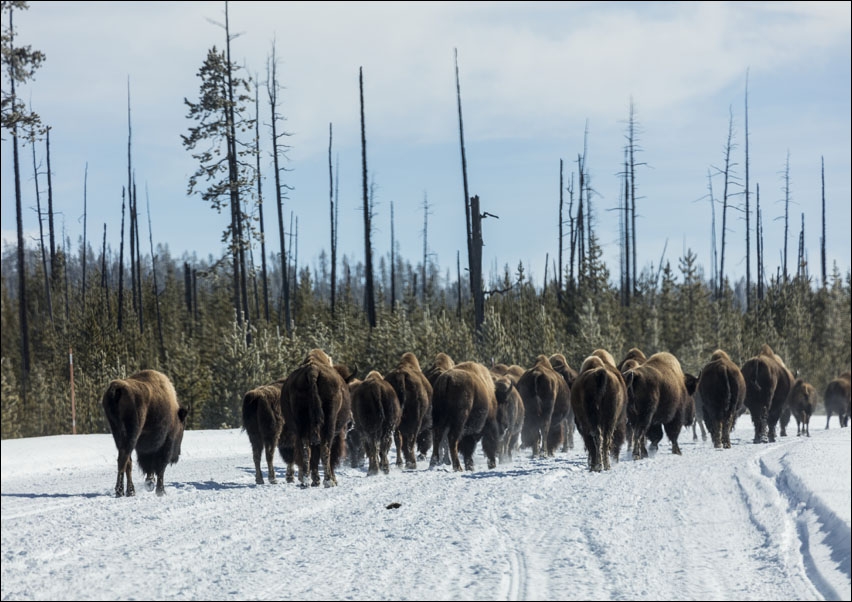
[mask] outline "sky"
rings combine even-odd
[[[730,449],[720,450],[685,431],[680,435],[683,456],[673,455],[665,437],[655,456],[634,462],[623,448],[619,462],[608,472],[589,473],[582,445],[550,459],[531,460],[529,449],[514,453],[514,460],[489,470],[478,445],[473,472],[455,473],[443,466],[404,471],[393,465],[388,475],[367,476],[366,469],[340,466],[337,487],[301,489],[284,481],[284,466],[276,453],[277,484],[256,485],[248,436],[239,430],[186,431],[179,461],[165,471],[165,496],[146,491],[135,468],[136,497],[114,498],[116,451],[110,434],[66,435],[1,441],[2,459],[0,599],[7,600],[803,600],[848,600],[852,599],[850,428],[839,428],[836,416],[826,431],[823,413],[811,419],[811,437],[797,437],[794,422],[789,435],[769,444],[751,444],[753,430],[747,415],[738,420]]]
[[[614,280],[619,272],[619,217],[627,121],[632,100],[638,129],[636,164],[638,263],[641,271],[669,260],[672,267],[690,249],[708,277],[713,272],[710,187],[716,200],[716,248],[721,249],[721,205],[726,142],[732,125],[730,204],[726,227],[726,271],[734,280],[745,277],[745,95],[747,86],[752,279],[756,274],[754,238],[756,192],[760,188],[766,272],[774,275],[782,263],[787,206],[788,269],[794,273],[802,221],[810,274],[820,276],[819,241],[822,236],[821,163],[824,159],[828,273],[836,263],[842,275],[850,268],[851,126],[852,16],[849,2],[628,2],[358,2],[231,2],[232,58],[259,81],[264,211],[268,256],[279,250],[273,189],[266,65],[275,44],[287,136],[285,230],[298,230],[298,263],[317,268],[322,250],[329,251],[329,126],[333,129],[332,153],[339,193],[339,256],[364,261],[359,83],[359,70],[363,75],[368,174],[374,205],[373,253],[388,257],[391,246],[391,209],[399,254],[414,265],[422,261],[424,221],[429,261],[454,274],[457,252],[466,264],[464,202],[454,64],[457,50],[469,191],[480,196],[482,210],[500,218],[483,220],[485,279],[522,264],[540,286],[547,260],[551,278],[559,247],[560,160],[564,163],[563,202],[585,146],[598,237]],[[224,2],[35,2],[14,17],[18,42],[43,51],[47,58],[33,80],[17,91],[50,126],[52,183],[57,220],[77,250],[82,239],[84,197],[87,205],[86,237],[99,254],[105,223],[109,247],[118,255],[122,188],[127,182],[128,92],[130,88],[133,163],[141,207],[150,206],[154,242],[167,245],[173,257],[221,257],[228,218],[186,191],[196,164],[180,141],[191,125],[184,100],[198,101],[200,81],[196,74],[211,47],[224,45]],[[2,234],[5,245],[16,241],[10,140],[2,142]],[[31,245],[38,240],[32,148],[22,148],[24,230]],[[44,168],[44,143],[37,144],[37,162]],[[38,183],[45,204],[46,175]]]

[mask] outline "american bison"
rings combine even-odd
[[[415,353],[405,352],[397,366],[385,375],[385,380],[393,387],[401,407],[401,417],[395,435],[397,456],[396,462],[399,467],[403,466],[403,457],[406,469],[417,469],[415,451],[421,431],[429,431],[430,421],[426,420],[427,416],[431,416],[432,385],[422,371]],[[424,455],[428,448],[422,451]]]
[[[778,355],[774,353],[769,345],[764,344],[757,355],[747,360],[740,369],[746,382],[745,404],[751,415],[755,430],[754,443],[775,442],[775,429],[781,415],[794,380],[792,374]]]
[[[279,380],[271,384],[259,386],[247,392],[243,398],[242,411],[242,427],[247,433],[251,444],[255,469],[256,484],[263,484],[264,480],[261,468],[261,454],[265,451],[268,473],[268,481],[272,484],[277,482],[274,469],[274,455],[279,443],[284,421],[281,409],[281,391],[284,380]]]
[[[577,430],[584,442],[588,457],[588,470],[598,472],[611,469],[610,458],[614,463],[618,461],[621,447],[624,443],[626,430],[626,410],[627,396],[623,378],[614,363],[608,362],[599,355],[592,355],[585,359],[571,389],[570,398]]]
[[[460,450],[464,458],[465,469],[474,470],[473,456],[476,445],[481,439],[483,450],[487,458],[488,468],[495,468],[499,434],[497,419],[497,403],[494,382],[488,369],[480,363],[470,361],[457,364],[437,377],[433,387],[432,411],[433,427],[433,445],[430,466],[435,467],[440,461],[441,442],[446,437],[453,468],[456,472],[463,470],[458,456]]]
[[[794,383],[792,388],[789,394],[787,402],[791,412],[797,423],[797,436],[810,436],[809,431],[809,422],[817,403],[817,397],[816,392],[813,386],[799,377]]]
[[[624,375],[628,398],[627,405],[627,419],[632,428],[632,447],[634,461],[647,457],[646,439],[650,440],[652,448],[656,449],[664,431],[672,445],[672,453],[680,455],[681,451],[677,441],[680,432],[689,417],[689,412],[694,410],[685,381],[685,377],[678,359],[669,352],[659,352],[652,355],[642,364]]]
[[[508,374],[501,376],[494,375],[495,392],[497,403],[497,420],[499,431],[498,458],[501,463],[512,461],[512,453],[518,448],[520,435],[524,420],[524,406],[520,395],[517,390],[515,381]]]
[[[366,453],[365,448],[360,431],[355,426],[354,417],[347,428],[346,443],[346,447],[351,468],[357,468],[363,466],[366,458]],[[350,393],[350,400],[355,389],[362,381],[356,378],[354,378],[348,382]]]
[[[575,423],[572,409],[570,403],[570,390],[577,377],[577,373],[569,364],[565,356],[560,353],[555,353],[549,357],[552,367],[565,379],[569,392],[569,404],[568,411],[563,421],[564,439],[562,448],[562,452],[567,452],[574,447],[574,435]]]
[[[525,415],[522,433],[522,447],[532,447],[532,457],[546,456],[552,457],[556,449],[562,445],[564,434],[563,419],[568,415],[570,408],[570,393],[565,379],[553,369],[547,356],[539,354],[533,366],[526,371],[516,385],[524,403]]]
[[[396,391],[382,376],[379,372],[374,370],[367,374],[363,381],[352,390],[351,402],[355,428],[360,434],[369,463],[368,475],[378,474],[379,470],[387,474],[389,470],[388,454],[400,421],[402,412]]]
[[[730,434],[744,405],[746,390],[745,380],[740,369],[722,349],[714,351],[709,362],[701,369],[695,399],[702,406],[703,418],[715,448],[731,448]]]
[[[824,403],[826,414],[826,429],[828,429],[830,420],[832,414],[836,414],[842,428],[847,426],[850,413],[850,403],[852,387],[852,378],[850,378],[850,372],[847,371],[831,381],[826,388],[824,396]]]
[[[125,379],[112,380],[102,398],[102,404],[118,453],[117,465],[118,473],[115,488],[116,497],[136,495],[132,479],[132,451],[136,451],[138,465],[146,477],[146,487],[150,490],[155,488],[158,496],[164,495],[164,472],[167,465],[178,462],[186,422],[187,410],[179,406],[174,386],[167,376],[155,370],[142,370]],[[125,491],[124,484],[125,475],[127,482]]]
[[[307,477],[310,472],[312,486],[320,486],[319,463],[322,459],[324,473],[323,483],[326,487],[337,486],[335,471],[345,451],[345,440],[351,417],[351,399],[346,377],[350,380],[355,374],[342,365],[334,365],[329,355],[320,349],[312,349],[301,364],[290,373],[282,387],[281,402],[286,437],[282,435],[282,446],[293,448],[293,460],[299,467],[299,479],[301,487],[308,487]],[[291,463],[287,470],[287,482],[293,481],[293,467]]]
[[[647,360],[647,357],[641,349],[634,347],[629,350],[625,356],[617,366],[617,369],[623,374],[627,371],[643,363]]]

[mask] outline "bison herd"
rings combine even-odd
[[[809,436],[809,421],[819,399],[813,386],[795,375],[767,344],[739,367],[724,350],[716,350],[697,376],[684,372],[678,359],[667,351],[647,355],[633,347],[618,364],[608,350],[596,349],[574,371],[562,354],[538,355],[529,368],[498,363],[490,368],[476,361],[457,362],[442,352],[423,370],[415,353],[403,353],[397,366],[384,375],[374,369],[358,380],[355,368],[336,362],[321,349],[313,349],[287,377],[252,389],[243,398],[242,425],[251,443],[257,485],[264,483],[261,456],[265,456],[268,482],[275,483],[274,457],[276,448],[286,465],[286,482],[298,481],[302,487],[319,486],[321,462],[325,487],[338,485],[335,471],[346,454],[355,467],[367,457],[367,475],[390,472],[389,449],[395,444],[397,466],[413,471],[431,450],[430,467],[450,463],[454,471],[473,470],[476,446],[480,443],[489,469],[509,460],[522,448],[529,448],[533,457],[549,457],[573,447],[574,428],[583,440],[590,471],[610,470],[625,444],[635,461],[649,456],[648,446],[656,451],[665,432],[674,454],[682,454],[677,441],[682,428],[702,424],[716,448],[731,448],[730,434],[738,417],[748,411],[754,424],[754,443],[775,442],[777,426],[784,437],[790,417],[796,418],[798,436]],[[162,496],[164,467],[178,461],[187,412],[179,406],[174,388],[166,375],[153,370],[144,370],[125,379],[112,380],[101,401],[118,451],[116,497],[135,494],[131,475],[133,450],[148,487]],[[837,414],[841,427],[847,427],[850,410],[850,373],[846,371],[828,384],[823,396],[828,428],[831,416]]]

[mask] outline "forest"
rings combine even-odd
[[[132,164],[131,107],[128,99],[127,184],[121,196],[122,225],[118,250],[99,231],[74,243],[54,226],[50,178],[50,127],[15,94],[15,86],[30,80],[45,57],[37,50],[16,44],[13,16],[28,3],[3,1],[3,136],[12,140],[15,180],[18,244],[3,248],[0,287],[0,372],[2,392],[2,438],[109,432],[99,401],[108,382],[144,368],[157,368],[171,377],[192,429],[239,428],[242,397],[247,390],[287,375],[312,348],[322,348],[336,360],[357,366],[359,374],[393,369],[403,352],[414,352],[425,369],[439,351],[459,360],[530,365],[538,354],[563,353],[575,369],[592,350],[604,347],[618,359],[632,346],[649,353],[666,350],[677,356],[686,372],[698,374],[715,349],[723,349],[740,365],[766,343],[818,391],[852,364],[852,273],[832,268],[823,251],[818,268],[810,265],[800,244],[793,271],[788,274],[786,245],[783,266],[765,268],[759,193],[750,207],[747,146],[745,200],[747,249],[746,266],[757,265],[757,273],[732,283],[725,273],[725,218],[734,201],[728,194],[727,156],[720,210],[721,248],[708,273],[688,248],[677,261],[637,270],[635,231],[636,199],[632,109],[626,138],[619,263],[612,271],[603,261],[582,154],[577,157],[578,173],[559,188],[567,195],[558,205],[559,239],[554,241],[553,270],[540,284],[530,280],[521,261],[484,280],[481,251],[483,245],[479,199],[467,190],[462,103],[456,64],[457,102],[467,230],[466,249],[452,266],[440,266],[425,253],[427,226],[424,218],[424,255],[413,262],[393,252],[374,257],[372,187],[362,152],[364,257],[336,256],[337,200],[332,159],[333,130],[329,124],[329,204],[320,209],[329,215],[330,247],[317,268],[300,264],[293,250],[292,225],[285,224],[286,170],[277,161],[287,151],[274,54],[267,67],[266,93],[272,116],[273,192],[260,192],[259,122],[255,119],[260,91],[231,58],[226,16],[223,49],[211,48],[198,73],[199,98],[186,100],[188,128],[181,141],[200,165],[188,184],[188,191],[231,216],[223,237],[229,249],[222,257],[172,256],[168,244],[155,241],[144,199],[139,199]],[[36,244],[26,244],[22,232],[22,187],[34,181],[40,237]],[[272,228],[255,218],[263,201],[275,203],[279,221]],[[361,89],[362,148],[366,147]],[[40,174],[37,149],[47,164]]]

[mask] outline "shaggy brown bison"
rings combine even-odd
[[[643,363],[647,360],[647,357],[641,349],[634,347],[629,350],[625,356],[617,366],[618,370],[623,374],[627,371]]]
[[[525,411],[524,423],[522,431],[522,447],[532,447],[532,457],[546,456],[552,457],[556,449],[561,446],[565,435],[563,421],[570,411],[570,393],[565,379],[553,369],[547,356],[539,354],[533,366],[526,371],[516,385],[524,403]]]
[[[813,386],[799,377],[794,383],[787,400],[792,415],[795,419],[797,423],[797,436],[810,436],[809,431],[809,422],[817,403],[817,397],[816,392]]]
[[[273,484],[277,482],[273,465],[274,455],[279,443],[284,421],[281,409],[281,390],[284,381],[280,380],[271,384],[259,386],[247,392],[243,398],[242,411],[242,429],[247,432],[252,448],[255,470],[256,484],[264,484],[261,466],[261,454],[265,452],[269,483]]]
[[[368,475],[378,474],[380,468],[386,475],[389,471],[388,454],[400,421],[402,412],[396,391],[382,376],[378,371],[371,371],[358,386],[353,389],[351,402],[355,428],[360,434],[369,463]]]
[[[775,428],[781,416],[794,379],[791,373],[781,359],[768,345],[764,344],[758,354],[745,362],[741,369],[746,385],[745,404],[751,415],[755,430],[754,443],[775,442]],[[782,430],[782,435],[787,434]]]
[[[395,435],[397,457],[396,462],[401,468],[404,459],[406,469],[417,469],[415,451],[420,433],[424,430],[424,421],[431,413],[432,385],[422,371],[415,353],[407,352],[402,355],[397,366],[385,375],[385,379],[393,388],[398,398],[401,409],[401,417]],[[429,430],[430,422],[426,420],[425,430]],[[420,447],[424,455],[428,448],[424,450]]]
[[[347,428],[346,443],[346,447],[351,468],[357,468],[363,466],[366,458],[366,452],[360,431],[355,426],[354,417]],[[350,400],[355,389],[362,381],[356,378],[354,378],[347,383],[350,391]]]
[[[327,487],[337,485],[335,470],[345,450],[345,437],[351,418],[351,397],[345,374],[350,380],[355,374],[343,366],[333,364],[330,356],[320,349],[312,349],[301,364],[290,373],[282,387],[281,402],[286,437],[282,435],[282,446],[293,448],[293,462],[298,463],[300,486],[307,487],[308,472],[311,477],[311,487],[320,485],[319,463],[322,459],[324,473],[323,483]],[[291,463],[287,470],[287,482],[293,481],[293,467]]]
[[[646,439],[650,440],[652,448],[656,449],[664,431],[672,445],[672,453],[680,455],[681,451],[677,442],[678,437],[691,412],[694,419],[694,406],[685,383],[685,377],[678,359],[669,352],[659,352],[652,355],[642,364],[624,375],[628,398],[627,405],[627,419],[632,429],[632,447],[634,461],[647,457]]]
[[[709,362],[700,371],[695,399],[702,406],[703,418],[715,448],[731,448],[730,434],[741,411],[745,400],[746,384],[740,369],[724,350],[716,350],[712,355]]]
[[[497,419],[497,403],[494,383],[488,368],[476,362],[463,362],[447,370],[436,378],[433,388],[432,410],[433,428],[433,443],[430,467],[440,463],[441,441],[446,437],[453,468],[456,472],[463,470],[458,456],[461,449],[466,470],[474,470],[473,455],[476,445],[481,439],[483,450],[488,460],[488,468],[495,468],[499,434]]]
[[[577,377],[577,373],[569,364],[565,356],[560,353],[555,353],[548,358],[552,366],[563,378],[568,386],[569,394],[569,403],[568,412],[563,420],[564,442],[563,440],[562,452],[567,452],[574,447],[574,433],[575,425],[573,413],[570,403],[570,390]]]
[[[166,375],[154,370],[142,370],[125,379],[111,380],[102,399],[102,404],[118,453],[117,465],[118,471],[115,492],[117,497],[135,495],[135,490],[132,480],[132,451],[136,451],[138,465],[146,477],[146,487],[150,490],[155,488],[158,496],[164,495],[164,472],[167,465],[176,463],[179,459],[186,420],[187,410],[179,406],[174,386]],[[124,484],[125,475],[127,483],[125,491]]]
[[[626,421],[625,413],[627,397],[624,381],[614,363],[610,363],[597,354],[585,359],[571,389],[570,398],[577,430],[584,442],[588,457],[588,466],[590,471],[610,470],[610,458],[617,463],[621,447],[625,441]]]
[[[512,454],[518,447],[520,434],[524,420],[524,406],[520,395],[517,390],[515,381],[508,375],[494,376],[495,393],[497,402],[497,420],[499,432],[498,457],[501,463],[512,461]]]
[[[850,413],[850,400],[852,397],[852,378],[850,378],[850,372],[846,372],[834,379],[827,385],[824,396],[824,403],[826,414],[826,429],[828,429],[830,420],[832,414],[836,414],[842,428],[847,426]]]

